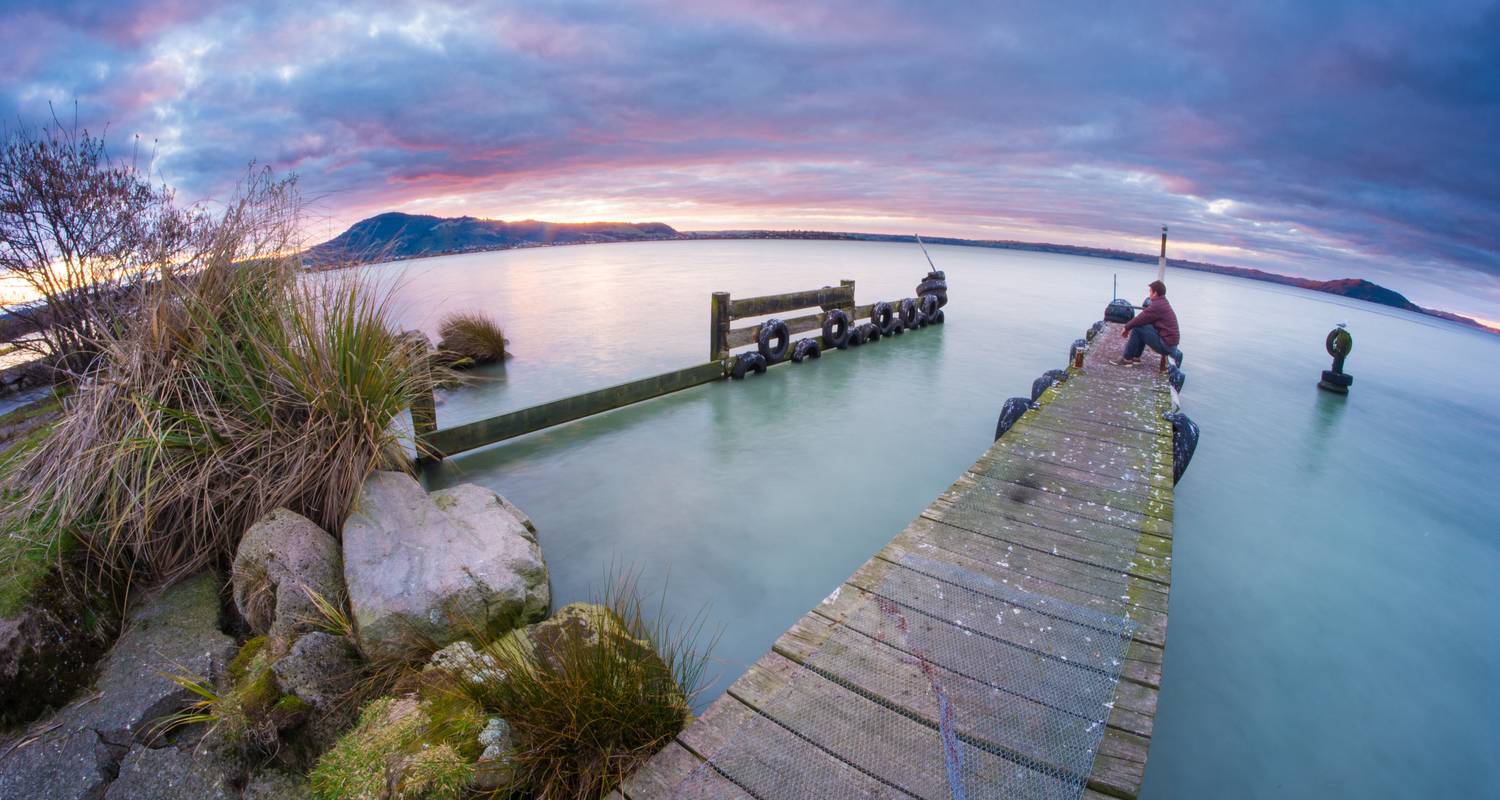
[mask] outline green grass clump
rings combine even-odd
[[[434,737],[434,723],[430,707],[415,696],[399,698],[387,697],[374,700],[364,708],[355,727],[318,761],[308,777],[315,800],[383,800],[390,797],[429,800],[450,800],[464,796],[472,777],[472,758],[464,755],[452,744]],[[479,729],[471,724],[450,735],[475,739]]]
[[[498,362],[507,357],[506,344],[502,329],[495,321],[482,314],[472,312],[451,314],[444,318],[439,326],[440,340],[438,348],[450,362],[450,367],[459,368]]]
[[[13,470],[21,493],[6,508],[11,520],[50,510],[61,529],[77,529],[97,574],[131,574],[153,579],[176,579],[231,557],[242,532],[271,509],[284,505],[336,533],[365,477],[375,468],[396,466],[394,417],[432,387],[426,354],[395,334],[384,300],[355,279],[303,280],[292,260],[215,264],[188,277],[165,276],[144,296],[130,328],[103,346],[95,379],[82,384],[59,423]]]
[[[454,681],[450,689],[468,695],[487,713],[507,720],[514,740],[512,784],[501,791],[542,800],[602,796],[681,731],[691,719],[691,701],[700,689],[708,654],[697,647],[702,618],[675,630],[664,623],[648,625],[631,581],[625,581],[601,605],[577,604],[562,609],[550,620],[484,644],[483,651],[493,657],[504,679]]]

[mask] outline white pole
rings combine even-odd
[[[1167,226],[1163,225],[1161,237],[1161,248],[1158,267],[1157,281],[1164,281],[1165,270],[1167,265],[1166,256],[1167,230]]]

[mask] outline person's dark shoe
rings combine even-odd
[[[1174,361],[1176,366],[1180,369],[1182,365],[1183,357],[1182,351],[1178,348],[1174,348],[1173,353],[1168,357]]]

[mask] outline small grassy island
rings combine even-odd
[[[344,273],[307,280],[296,240],[301,213],[294,181],[252,170],[223,212],[177,207],[170,191],[106,156],[101,138],[54,127],[13,135],[0,155],[0,265],[32,286],[40,300],[11,311],[56,386],[47,398],[0,417],[4,503],[0,513],[0,796],[197,798],[214,797],[416,798],[601,796],[685,727],[704,664],[695,627],[671,628],[644,615],[630,579],[607,581],[600,603],[553,608],[538,530],[522,511],[491,490],[467,484],[429,494],[412,474],[411,436],[399,420],[457,368],[504,360],[506,339],[495,321],[471,313],[444,320],[438,347],[395,327],[386,295]]]

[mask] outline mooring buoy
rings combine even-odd
[[[1352,350],[1352,336],[1344,323],[1338,323],[1336,328],[1329,333],[1325,341],[1325,349],[1333,358],[1332,369],[1323,371],[1318,385],[1320,389],[1346,395],[1353,381],[1353,377],[1343,372],[1345,359]]]

